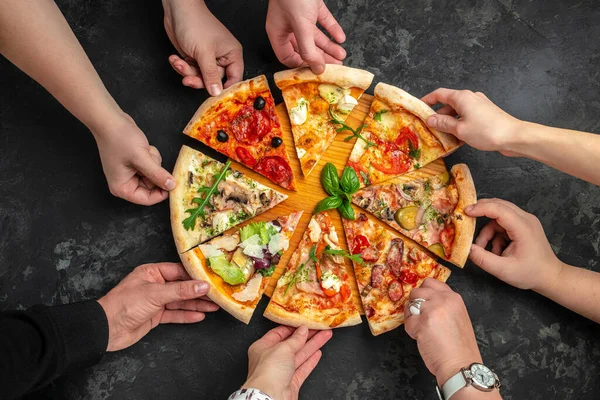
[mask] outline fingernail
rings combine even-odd
[[[176,182],[172,179],[170,178],[166,180],[165,184],[165,188],[170,191],[174,189],[176,186]]]
[[[194,289],[195,293],[199,294],[203,294],[208,292],[209,288],[209,286],[207,282],[200,282],[194,285]]]
[[[304,325],[302,325],[302,326],[298,328],[298,333],[302,335],[306,335],[308,332],[308,328]]]
[[[175,66],[178,71],[182,71],[183,70],[183,66],[179,65],[177,65]]]
[[[465,209],[464,208],[465,212],[469,213],[473,209],[473,205],[468,205]]]
[[[431,126],[432,127],[436,127],[437,125],[437,118],[434,116],[430,116],[426,121],[427,125]]]
[[[211,84],[209,88],[209,93],[213,96],[218,96],[222,91],[218,84]]]

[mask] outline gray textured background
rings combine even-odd
[[[440,86],[480,90],[516,117],[562,127],[600,132],[600,6],[597,1],[525,0],[392,1],[342,0],[327,3],[347,32],[347,65],[365,68],[376,74],[375,80],[395,84],[419,97]],[[155,261],[174,261],[178,259],[171,237],[167,202],[148,208],[132,205],[109,195],[93,139],[89,132],[41,88],[5,60],[0,59],[0,308],[25,308],[36,303],[57,304],[101,296],[138,264]],[[454,268],[449,284],[465,297],[484,359],[502,378],[504,399],[597,399],[600,388],[600,327],[531,292],[518,291],[470,265],[464,271]],[[102,399],[225,398],[245,379],[247,346],[274,325],[261,317],[266,303],[264,299],[248,328],[223,312],[208,317],[204,323],[191,326],[160,326],[131,348],[105,357],[98,366],[61,379],[31,398]],[[171,169],[181,144],[204,147],[179,133],[207,94],[184,87],[166,60],[173,51],[163,29],[160,3],[138,0],[60,0],[60,6],[111,93],[161,151],[167,168]],[[540,217],[553,248],[564,262],[599,271],[600,189],[530,160],[506,158],[499,154],[479,152],[465,146],[448,158],[449,165],[465,161],[471,168],[480,197],[500,197],[511,201]],[[336,331],[320,363],[302,389],[301,398],[338,399],[434,399],[433,378],[426,370],[413,343],[402,328],[374,339],[364,325]],[[209,6],[244,46],[246,78],[283,69],[273,55],[264,30],[266,1],[212,1]]]

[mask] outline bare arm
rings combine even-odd
[[[438,112],[427,120],[428,125],[439,130],[450,133],[471,146],[480,150],[491,151],[498,151],[507,156],[531,158],[596,185],[600,185],[600,172],[596,160],[600,151],[600,135],[570,130],[549,127],[516,119],[495,105],[482,93],[476,93],[466,90],[462,91],[440,88],[424,97],[423,101],[430,105],[441,103],[445,104]]]
[[[166,198],[167,192],[176,186],[171,174],[160,167],[161,158],[158,150],[149,144],[145,136],[128,115],[123,112],[107,90],[55,3],[50,0],[2,0],[0,4],[0,53],[44,87],[66,108],[89,128],[97,141],[104,170],[111,192],[117,196],[139,204],[153,204]]]

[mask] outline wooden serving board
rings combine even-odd
[[[290,247],[284,254],[278,267],[271,278],[265,294],[270,297],[277,285],[277,281],[286,268],[288,262],[301,239],[303,234],[307,227],[316,204],[328,195],[321,186],[320,177],[323,166],[328,162],[334,163],[340,175],[348,160],[356,139],[347,142],[343,139],[348,136],[350,132],[340,132],[319,163],[308,177],[303,176],[295,149],[289,118],[285,104],[279,104],[276,109],[281,125],[284,141],[296,180],[297,186],[297,192],[287,190],[275,185],[265,177],[232,160],[232,168],[240,171],[259,182],[287,194],[289,198],[274,208],[252,219],[253,222],[274,220],[279,216],[302,210],[304,213],[290,241]],[[347,125],[355,128],[362,124],[370,108],[374,96],[364,94],[346,121]],[[399,179],[409,181],[419,177],[423,178],[436,175],[446,170],[443,160],[439,159],[411,173],[404,175]],[[337,231],[341,247],[348,250],[340,216],[338,210],[330,210],[329,212]],[[351,277],[353,298],[362,314],[362,307],[351,262],[346,260],[348,273]],[[397,235],[400,235],[385,224],[380,224]],[[354,207],[356,213],[360,212],[359,207]],[[377,218],[371,218],[378,222]]]

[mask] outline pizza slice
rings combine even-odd
[[[216,303],[240,321],[248,324],[257,305],[268,284],[270,278],[280,261],[281,256],[288,248],[291,237],[303,212],[299,211],[269,222],[249,223],[233,234],[225,234],[195,248],[181,255],[182,262],[190,276],[194,279],[207,281],[211,286],[208,296]]]
[[[352,298],[351,283],[341,251],[335,229],[329,216],[325,211],[313,216],[298,246],[289,261],[286,272],[280,278],[264,314],[265,317],[275,322],[291,326],[305,325],[312,329],[325,329],[350,326],[361,323],[359,312]]]
[[[450,274],[450,270],[439,264],[424,251],[393,234],[385,228],[369,219],[364,213],[360,213],[354,221],[343,219],[344,228],[348,244],[352,254],[360,254],[365,264],[353,262],[356,279],[366,317],[373,335],[378,335],[394,329],[405,322],[404,307],[409,298],[410,292],[415,288],[420,286],[425,278],[430,277],[445,282]]]
[[[464,212],[464,207],[476,203],[477,199],[473,179],[466,164],[459,164],[452,167],[450,174],[446,171],[434,177],[415,179],[410,181],[399,178],[361,189],[352,196],[353,203],[368,211],[387,224],[427,248],[434,253],[458,266],[463,267],[468,257],[475,229],[475,218],[467,216]]]
[[[274,76],[275,83],[282,91],[283,97],[290,117],[291,127],[297,153],[304,177],[309,175],[333,141],[341,124],[332,122],[333,120],[343,123],[357,104],[358,100],[371,83],[374,75],[368,71],[347,67],[341,65],[327,64],[324,73],[316,76],[308,67],[277,72]]]
[[[234,226],[266,211],[285,200],[287,196],[259,183],[239,172],[230,168],[228,163],[224,164],[186,146],[182,146],[172,174],[178,184],[170,194],[171,225],[177,249],[181,253],[221,233]]]
[[[424,121],[431,115],[436,113],[429,106],[401,89],[380,82],[375,88],[373,102],[364,123],[361,134],[366,140],[357,140],[349,158],[348,165],[355,169],[360,178],[363,185],[367,186],[385,181],[394,177],[417,169],[457,149],[460,143],[455,137],[428,127]]]
[[[265,76],[261,75],[255,78],[240,82],[224,90],[220,95],[207,99],[198,109],[184,130],[185,134],[192,137],[261,174],[286,189],[295,190],[295,181],[283,139],[279,121],[276,114],[274,101]]]

